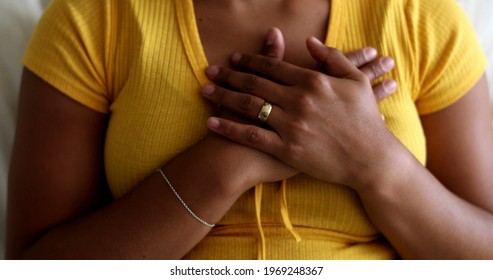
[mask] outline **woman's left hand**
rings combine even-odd
[[[222,99],[221,105],[238,112],[253,120],[259,120],[259,111],[270,108],[266,102],[272,104],[272,109],[265,120],[270,129],[254,124],[243,124],[221,118],[213,117],[208,120],[209,129],[234,141],[270,154],[308,175],[330,182],[344,184],[357,189],[379,176],[385,173],[395,158],[395,147],[403,148],[399,142],[385,126],[378,108],[368,77],[354,66],[342,53],[332,48],[327,47],[314,38],[308,38],[307,47],[313,57],[324,66],[327,74],[303,68],[275,59],[263,56],[248,54],[235,54],[233,58],[236,68],[245,69],[248,73],[212,66],[207,71],[208,77],[219,85],[208,91],[206,97],[212,100]]]

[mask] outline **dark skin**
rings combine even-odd
[[[184,209],[158,174],[152,174],[122,198],[99,207],[104,191],[102,164],[103,145],[107,116],[93,111],[69,98],[26,69],[24,73],[20,97],[17,131],[9,178],[7,258],[51,259],[178,259],[185,255],[211,230],[199,223]],[[261,181],[273,181],[294,175],[298,172],[273,157],[211,134],[167,163],[163,169],[177,190],[190,207],[204,219],[212,223],[217,222],[245,190]],[[347,55],[373,79],[385,73],[380,59],[373,60],[376,56],[365,56],[364,50]],[[278,37],[275,44],[263,49],[262,53],[277,59],[284,55],[284,39]],[[383,85],[376,85],[375,91],[380,98],[390,94]],[[227,163],[221,166],[212,165],[211,162]],[[241,165],[237,160],[238,156],[242,158]],[[275,36],[280,36],[278,31],[273,31]],[[255,174],[246,178],[244,174]],[[169,240],[164,243],[158,240]]]
[[[270,154],[308,174],[330,182],[339,182],[347,185],[357,191],[371,219],[404,258],[481,258],[492,259],[493,228],[493,133],[488,96],[488,86],[484,75],[477,82],[460,100],[445,109],[421,117],[427,144],[427,165],[424,169],[379,121],[372,98],[367,98],[360,108],[372,108],[373,118],[371,134],[364,137],[364,132],[350,138],[347,130],[335,135],[323,134],[324,130],[331,132],[336,129],[329,125],[317,127],[318,122],[311,122],[308,116],[338,124],[354,119],[361,111],[349,110],[347,115],[328,116],[319,114],[339,109],[328,105],[329,110],[319,110],[312,104],[322,104],[328,95],[304,94],[271,84],[263,88],[261,82],[256,89],[241,90],[240,78],[234,74],[228,76],[231,80],[226,81],[220,69],[218,75],[208,75],[212,80],[229,88],[216,87],[222,98],[213,93],[203,95],[210,100],[226,104],[228,108],[239,110],[239,99],[224,93],[234,87],[237,93],[247,93],[242,97],[252,99],[252,109],[241,112],[243,116],[254,118],[267,98],[276,105],[268,122],[273,131],[250,126],[240,126],[231,122],[211,119],[208,124],[212,130],[237,142]],[[364,143],[351,146],[343,158],[324,161],[316,151],[330,151],[331,158],[342,151],[343,144],[337,150],[330,137],[346,139],[358,144],[358,139],[366,139]],[[268,79],[293,81],[289,74],[277,73],[292,66],[286,65],[275,71],[244,64],[241,59],[239,66],[252,72],[263,73],[259,76]],[[327,20],[317,16],[317,11],[324,11],[329,1],[311,1],[321,6],[306,12],[307,17],[315,20],[303,20],[309,24],[314,22],[312,35],[324,42],[324,29],[317,28],[315,22]],[[360,159],[363,154],[369,156],[359,164],[381,167],[366,173],[346,157],[355,151],[354,147],[366,146],[372,149],[361,150],[353,157]],[[345,73],[331,73],[337,77],[344,77],[364,87],[365,79],[349,67]],[[298,99],[287,100],[272,100],[270,94],[277,89],[289,96],[297,95]],[[287,5],[280,0],[277,4],[293,11],[301,10],[300,1],[288,1]],[[317,51],[320,60],[338,57],[321,51]],[[365,100],[359,94],[351,105],[356,105]],[[241,10],[254,1],[246,1],[235,8]],[[346,100],[349,96],[340,95],[340,99],[331,100],[332,103]],[[321,81],[327,78],[309,74],[310,78]],[[292,76],[305,75],[306,70],[301,70]],[[260,15],[263,8],[253,11],[252,15]],[[286,39],[298,45],[302,40]],[[341,165],[346,165],[345,169],[333,172]],[[301,89],[303,83],[292,83]],[[200,5],[204,1],[196,1],[196,7]],[[295,28],[286,23],[286,29]],[[365,123],[369,115],[363,114]],[[259,65],[267,65],[261,59]],[[356,178],[352,182],[345,178]],[[334,146],[327,148],[328,142]],[[308,138],[302,138],[306,135],[313,135]],[[353,175],[344,177],[344,173]],[[301,124],[302,129],[294,124]],[[246,20],[240,17],[239,22]],[[311,143],[309,147],[303,143]]]
[[[493,258],[488,244],[492,244],[493,180],[493,159],[493,135],[484,77],[462,98],[450,107],[422,118],[428,145],[428,169],[422,168],[383,126],[367,78],[339,57],[337,65],[346,65],[346,77],[358,90],[359,98],[351,98],[349,114],[362,115],[356,108],[371,108],[371,125],[381,141],[372,146],[379,148],[369,156],[361,149],[365,163],[378,161],[377,167],[352,181],[345,181],[344,169],[324,178],[330,161],[320,165],[316,174],[304,169],[304,164],[319,160],[303,145],[296,146],[309,157],[293,158],[273,137],[285,130],[288,123],[276,120],[276,113],[269,118],[271,145],[250,142],[242,138],[242,126],[225,120],[209,122],[210,129],[235,141],[229,141],[211,134],[166,164],[163,169],[188,205],[206,221],[217,222],[242,193],[258,182],[277,180],[291,176],[301,171],[326,180],[345,183],[357,191],[372,220],[404,258]],[[102,146],[107,118],[71,100],[26,70],[24,75],[21,93],[18,127],[10,172],[7,247],[7,258],[71,258],[75,259],[152,258],[174,259],[182,257],[210,231],[188,214],[157,174],[152,174],[121,199],[94,210],[100,191]],[[208,44],[215,33],[200,31],[210,63],[226,67],[233,51],[256,53],[266,30],[273,24],[267,19],[256,21],[260,31],[251,38],[246,35],[244,45],[254,49],[220,49]],[[303,18],[282,18],[308,28],[295,34],[286,34],[287,41],[299,46],[282,51],[286,61],[299,66],[310,65],[309,60],[295,62],[296,53],[305,53],[304,58],[310,58],[303,43],[305,38],[311,35],[321,38],[328,15],[320,15],[317,26],[305,26]],[[260,15],[253,1],[245,1],[240,5],[234,1],[213,1],[212,4],[228,3],[229,12],[237,11],[238,21],[242,23],[240,10],[250,8],[252,13]],[[313,135],[317,145],[324,145],[327,138],[316,129],[308,131]],[[335,159],[356,173],[359,167],[346,159]],[[312,46],[319,63],[324,63],[324,49]],[[286,116],[311,124],[308,120],[287,109]],[[257,100],[254,106],[243,117],[254,116],[262,103]],[[312,1],[308,6],[315,5],[314,11],[323,10],[326,1]],[[362,72],[370,73],[381,65],[378,61]],[[251,93],[252,97],[263,98],[261,89]],[[307,107],[301,109],[309,115],[318,112]],[[301,1],[284,1],[290,7]],[[331,147],[330,154],[337,155],[341,152]],[[266,78],[276,73],[263,71]],[[220,84],[224,82],[213,76],[209,76]],[[281,21],[278,26],[284,29],[286,22]],[[284,136],[296,140],[297,134]],[[348,135],[346,130],[340,130],[341,136]],[[316,73],[318,80],[327,78]],[[223,162],[220,167],[210,162]],[[302,35],[301,42],[293,39]],[[262,129],[250,125],[248,129]],[[223,27],[224,37],[229,33]],[[363,139],[374,140],[371,135]],[[197,8],[203,1],[196,1]],[[238,164],[237,157],[244,159]],[[234,100],[230,107],[234,110]]]
[[[210,117],[208,124],[211,130],[234,141],[272,155],[305,173],[321,180],[343,184],[350,187],[357,192],[370,218],[404,258],[443,259],[493,259],[492,243],[493,217],[493,133],[485,76],[457,102],[445,109],[422,117],[429,153],[428,168],[423,167],[381,122],[378,117],[378,109],[370,91],[367,79],[337,51],[325,48],[318,40],[312,37],[306,42],[310,52],[319,60],[328,61],[327,76],[283,62],[271,61],[267,58],[248,54],[235,54],[236,66],[260,74],[254,87],[242,88],[243,81],[252,79],[251,75],[229,69],[213,66],[209,67],[209,78],[236,91],[218,86],[203,97],[239,108],[233,97],[241,94],[255,100],[256,106],[242,114],[251,117],[267,99],[275,105],[267,122],[271,129]]]
[[[210,231],[190,216],[156,174],[149,177],[121,199],[94,210],[101,188],[102,147],[107,118],[71,100],[26,70],[22,85],[17,132],[9,180],[7,258],[72,258],[76,259],[87,258],[155,258],[174,259],[182,257]],[[353,168],[339,170],[323,180],[344,182],[357,191],[372,221],[390,241],[403,258],[493,258],[487,244],[492,244],[493,180],[493,137],[486,82],[484,77],[460,100],[444,110],[421,117],[428,147],[428,164],[426,169],[420,166],[382,125],[369,84],[356,70],[348,68],[349,79],[359,90],[359,97],[350,99],[348,115],[362,115],[355,108],[372,108],[370,125],[382,141],[371,146],[376,148],[370,156],[363,157],[363,162],[378,167],[363,173],[354,162],[335,160]],[[317,174],[303,168],[311,162],[320,160],[306,146],[297,145],[297,154],[312,156],[293,158],[271,133],[271,146],[261,142],[252,143],[242,138],[241,126],[218,119],[208,123],[211,129],[251,148],[224,139],[211,134],[166,164],[163,169],[189,206],[204,219],[213,223],[218,221],[241,194],[257,182],[286,178],[300,171],[323,178],[327,165],[318,165]],[[212,65],[226,66],[231,52],[256,53],[266,32],[272,25],[270,18],[283,19],[274,25],[290,30],[287,22],[294,21],[296,26],[306,26],[306,30],[285,34],[288,48],[283,53],[286,61],[299,66],[310,65],[309,61],[294,61],[297,53],[306,53],[301,57],[310,58],[303,43],[306,37],[314,35],[322,40],[329,14],[314,14],[309,11],[324,11],[326,1],[303,1],[303,7],[314,8],[307,12],[317,25],[307,25],[303,17],[278,17],[269,13],[269,19],[257,19],[254,37],[245,36],[240,44],[246,48],[219,49],[211,44],[214,33],[206,31],[208,26],[200,26],[206,53]],[[228,14],[242,23],[242,15],[260,14],[253,1],[210,1],[218,16]],[[269,120],[272,130],[268,133],[291,131],[281,116],[273,113]],[[325,145],[327,138],[316,129],[312,129],[310,143]],[[201,10],[202,1],[195,1],[198,16],[208,23],[203,15],[214,15],[208,10]],[[256,115],[262,103],[257,101],[244,117]],[[226,28],[221,36],[238,38],[236,30]],[[285,118],[296,118],[298,113],[286,109]],[[273,4],[271,11],[278,11],[279,2],[261,2]],[[286,1],[284,7],[294,7],[298,1]],[[296,134],[283,135],[296,144]],[[265,79],[277,74],[272,71],[264,71]],[[262,99],[261,89],[250,94]],[[317,112],[308,107],[303,110],[309,115]],[[362,145],[357,147],[362,155],[368,155]],[[309,119],[299,117],[307,126],[311,128]],[[340,154],[340,150],[329,149],[331,155]],[[246,171],[254,176],[246,178],[241,176]],[[375,138],[369,136],[363,138],[372,142]],[[362,138],[360,134],[357,138],[345,138],[356,141]],[[223,162],[220,167],[209,162]],[[237,156],[246,159],[238,164]],[[250,8],[252,13],[239,13]],[[340,129],[340,136],[349,135]],[[191,233],[186,236],[180,233],[185,231]],[[232,101],[230,110],[236,110]],[[315,53],[323,54],[323,48]],[[223,130],[225,126],[233,129]],[[262,129],[255,126],[247,128]]]
[[[330,11],[329,2],[325,0],[289,1],[246,1],[217,0],[213,1],[194,1],[194,5],[200,36],[209,64],[214,65],[229,65],[229,55],[235,52],[251,52],[263,43],[265,32],[274,25],[283,31],[286,48],[284,55],[284,60],[306,68],[313,68],[316,64],[307,51],[304,43],[307,36],[315,36],[323,40],[326,34]],[[265,30],[263,33],[258,30]]]

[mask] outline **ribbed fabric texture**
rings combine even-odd
[[[198,93],[207,80],[203,72],[207,64],[196,26],[192,0],[170,0],[154,1],[132,0],[54,0],[39,24],[25,56],[24,63],[31,70],[71,98],[99,112],[111,114],[105,149],[105,164],[108,181],[115,197],[121,197],[157,168],[206,134],[205,122],[212,110]],[[425,141],[419,117],[447,107],[468,91],[483,73],[486,63],[472,29],[463,13],[453,0],[420,1],[416,0],[356,0],[350,1],[332,0],[326,44],[347,51],[367,46],[376,47],[380,53],[392,56],[396,61],[396,68],[390,75],[400,84],[397,93],[379,104],[388,127],[424,165],[426,159]],[[356,194],[348,188],[319,181],[304,175],[299,175],[287,181],[281,190],[280,184],[265,183],[256,195],[253,189],[240,198],[219,224],[187,257],[193,259],[256,259],[259,255],[259,219],[263,237],[263,255],[269,259],[382,259],[395,257],[395,253],[368,218]],[[256,211],[255,200],[259,203],[260,211]],[[299,242],[292,236],[300,236]]]

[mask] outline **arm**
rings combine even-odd
[[[404,146],[398,141],[378,119],[378,108],[370,98],[367,80],[338,52],[325,47],[311,38],[307,43],[310,51],[317,60],[325,62],[329,76],[325,76],[284,63],[272,63],[272,68],[262,69],[266,59],[250,55],[243,55],[236,61],[239,65],[261,74],[254,88],[249,89],[248,93],[262,100],[268,99],[275,105],[267,123],[274,131],[250,125],[244,125],[218,118],[211,118],[208,123],[210,129],[237,142],[271,154],[304,172],[316,178],[349,186],[358,193],[371,219],[404,258],[493,258],[493,213],[493,157],[493,134],[484,77],[460,101],[445,110],[423,117],[423,123],[428,141],[429,157],[428,170],[422,166]],[[217,80],[227,78],[223,83],[236,89],[247,76],[241,73],[231,72],[227,75],[216,75]]]
[[[27,70],[24,75],[20,101],[18,126],[9,179],[7,258],[88,258],[95,259],[132,258],[179,258],[188,252],[209,230],[190,216],[174,196],[158,174],[153,174],[126,196],[97,211],[91,209],[101,187],[102,171],[102,154],[106,117],[87,108],[66,97]],[[242,153],[245,149],[238,145],[232,145],[217,137],[209,137],[168,163],[163,169],[189,206],[204,219],[210,222],[218,221],[240,194],[251,184],[242,175],[247,167],[228,163],[240,156],[245,156],[245,160],[261,160]],[[211,161],[226,163],[222,166],[210,164]]]
[[[192,217],[183,207],[159,174],[152,174],[121,199],[112,202],[108,199],[99,202],[105,193],[103,162],[103,145],[107,122],[107,116],[91,110],[69,98],[26,69],[23,76],[20,98],[17,132],[12,158],[9,180],[7,251],[7,258],[103,259],[140,258],[154,258],[177,259],[189,252],[210,230]],[[253,185],[259,175],[266,181],[277,180],[294,175],[296,171],[270,156],[210,134],[193,146],[167,163],[163,169],[177,191],[195,213],[210,223],[216,223],[243,192]],[[284,43],[281,37],[276,43],[265,46],[261,52],[270,57],[283,57]],[[243,161],[236,161],[239,156]]]
[[[405,258],[450,259],[493,259],[493,172],[493,133],[487,91],[486,79],[482,77],[474,87],[460,100],[444,110],[421,117],[427,140],[429,158],[427,166],[428,170],[413,162],[406,168],[399,168],[408,172],[389,170],[389,174],[397,174],[403,178],[373,191],[360,193],[364,204],[373,221]]]
[[[164,258],[173,259],[180,258],[189,251],[210,231],[189,215],[158,174],[153,174],[122,198],[101,208],[93,207],[98,198],[104,179],[102,168],[103,141],[106,125],[106,116],[95,112],[68,98],[26,69],[23,79],[16,139],[10,173],[9,192],[7,258],[45,258],[66,259]],[[217,222],[244,191],[259,181],[273,181],[294,175],[296,171],[270,156],[211,134],[182,154],[171,160],[163,169],[177,190],[190,207],[202,218],[211,223]],[[269,57],[283,56],[274,49],[282,46],[271,46],[266,52]],[[350,55],[361,64],[366,64],[367,59],[357,52]],[[388,94],[383,85],[376,85],[376,94]],[[376,73],[383,72],[374,64],[371,69]],[[237,157],[244,159],[238,163]]]

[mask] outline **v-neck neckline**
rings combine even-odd
[[[206,76],[204,71],[209,65],[200,37],[197,24],[193,0],[175,0],[176,12],[179,28],[187,57],[193,70],[194,74],[202,87],[210,83],[210,81]],[[328,26],[326,28],[325,44],[336,48],[341,49],[343,43],[344,29],[345,21],[347,17],[340,0],[331,0],[330,6]]]

